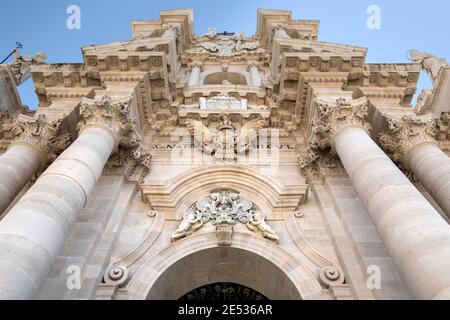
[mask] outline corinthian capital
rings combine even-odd
[[[19,115],[14,124],[12,131],[15,136],[12,144],[25,144],[31,147],[39,153],[42,161],[42,165],[44,165],[49,161],[51,161],[69,145],[71,138],[69,134],[59,134],[59,130],[63,119],[48,120],[45,114],[36,114],[33,118],[25,115]]]
[[[130,115],[131,98],[115,101],[107,95],[93,99],[83,99],[80,110],[80,121],[78,125],[80,130],[89,127],[104,127],[114,134],[116,139],[118,148],[108,163],[107,170],[123,173],[129,176],[138,174],[137,172],[145,174],[148,170],[150,165],[151,156],[141,143],[142,139],[135,126],[136,119]]]
[[[117,145],[127,143],[127,140],[136,140],[137,132],[134,125],[136,121],[130,114],[131,97],[117,101],[113,101],[111,97],[106,95],[93,99],[83,98],[80,109],[80,120],[78,124],[80,131],[88,127],[104,127],[110,130],[116,139]]]
[[[368,112],[368,100],[364,97],[354,100],[347,100],[343,98],[340,98],[333,102],[327,101],[318,98],[314,101],[317,105],[317,112],[316,117],[312,122],[312,128],[314,136],[310,146],[314,149],[324,150],[332,146],[332,142],[335,135],[343,128],[351,126],[357,126],[361,127],[367,131],[371,131],[371,125],[367,122]]]
[[[411,150],[416,146],[425,143],[437,143],[436,138],[437,133],[435,120],[433,119],[431,115],[417,116],[413,114],[405,114],[398,118],[392,115],[387,117],[388,128],[388,132],[379,134],[378,138],[381,146],[391,157],[395,162],[403,164],[406,168],[406,158],[410,150]]]

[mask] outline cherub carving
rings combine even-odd
[[[209,27],[208,30],[208,32],[201,37],[206,37],[212,39],[216,38],[217,34],[217,32],[216,28],[212,27]]]
[[[178,228],[172,236],[172,241],[175,242],[179,240],[192,234],[203,226],[204,222],[202,221],[201,217],[196,214],[193,212],[187,212],[184,216],[182,221]]]
[[[248,228],[249,229],[254,232],[259,233],[265,238],[274,241],[278,243],[279,241],[279,237],[271,227],[266,223],[265,219],[260,212],[255,212],[251,220],[246,224]]]

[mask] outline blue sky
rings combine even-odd
[[[238,31],[243,28],[247,35],[252,35],[256,28],[256,12],[258,8],[283,9],[292,10],[294,19],[317,19],[322,21],[318,40],[356,45],[369,48],[367,63],[376,63],[407,62],[406,53],[411,47],[434,53],[439,56],[450,58],[450,43],[449,39],[450,23],[448,16],[450,9],[450,1],[446,0],[333,0],[220,0],[193,0],[189,1],[171,0],[158,1],[148,0],[45,0],[33,1],[17,0],[8,2],[8,6],[3,2],[0,12],[0,61],[14,48],[16,41],[20,41],[24,47],[21,52],[25,54],[33,54],[38,51],[47,51],[49,63],[70,62],[82,62],[80,46],[131,39],[130,21],[136,19],[158,19],[160,10],[187,8],[194,8],[195,31],[198,35],[206,32],[209,26],[214,26],[220,31]],[[69,5],[78,5],[81,9],[81,30],[69,30],[66,26],[67,15],[66,10]],[[381,30],[369,30],[365,24],[369,16],[366,11],[370,5],[378,5],[381,10]],[[19,88],[23,104],[35,107],[37,102],[31,83],[29,81]],[[430,81],[422,74],[418,88],[426,88],[431,86]]]

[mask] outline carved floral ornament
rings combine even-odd
[[[34,117],[30,117],[22,114],[18,116],[14,124],[12,131],[16,138],[11,144],[26,144],[32,146],[40,152],[43,167],[49,162],[52,162],[63,151],[68,147],[71,141],[71,137],[70,134],[59,134],[62,121],[62,119],[58,119],[48,120],[45,114],[34,114]]]
[[[321,180],[321,175],[325,175],[338,171],[342,174],[344,170],[338,158],[335,154],[332,146],[334,137],[341,129],[350,126],[359,126],[369,132],[372,126],[367,122],[368,112],[368,99],[364,97],[355,100],[351,99],[340,98],[333,102],[325,101],[318,98],[315,101],[317,108],[317,113],[312,122],[312,136],[308,147],[304,153],[299,155],[299,161],[302,171],[310,182],[313,180]],[[319,167],[316,162],[320,162],[320,169]],[[320,172],[325,170],[327,172]]]
[[[81,131],[86,127],[95,126],[106,127],[115,135],[118,146],[117,151],[113,154],[108,163],[106,169],[110,171],[122,173],[126,175],[133,180],[140,180],[147,173],[150,166],[151,156],[149,152],[141,143],[142,139],[135,126],[136,120],[131,114],[130,109],[131,101],[131,97],[114,102],[110,96],[104,95],[93,100],[91,99],[83,98],[80,110],[80,120],[78,126]]]
[[[405,114],[400,117],[390,116],[387,117],[388,128],[388,132],[380,134],[378,137],[380,144],[383,148],[391,157],[396,162],[407,166],[406,158],[410,150],[416,146],[425,143],[437,143],[436,139],[437,133],[436,122],[431,115],[418,116],[414,114]]]
[[[189,236],[209,222],[218,227],[218,236],[226,232],[231,239],[230,228],[223,230],[222,226],[233,226],[239,223],[245,224],[249,230],[259,234],[265,238],[275,242],[279,242],[279,237],[271,227],[266,223],[265,219],[266,215],[253,203],[241,198],[239,194],[233,192],[228,190],[214,192],[208,197],[197,202],[189,209],[184,213],[182,221],[178,228],[172,236],[174,242]],[[219,241],[225,241],[220,238]]]

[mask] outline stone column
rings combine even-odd
[[[413,173],[420,182],[450,218],[450,159],[440,148],[435,138],[437,134],[435,122],[431,115],[419,116],[412,114],[407,114],[400,117],[393,115],[388,116],[387,120],[388,124],[388,133],[379,134],[379,140],[382,147],[390,154],[392,159],[409,171]]]
[[[202,66],[200,63],[196,62],[192,64],[191,69],[191,73],[188,82],[188,86],[195,86],[199,85],[201,70]]]
[[[249,69],[252,81],[252,85],[255,86],[261,86],[262,79],[259,71],[259,65],[256,61],[252,61],[249,65],[248,69]]]
[[[366,98],[346,102],[340,99],[336,103],[315,99],[318,106],[317,116],[313,123],[313,127],[316,137],[311,145],[322,150],[330,147],[338,154],[360,198],[365,205],[378,231],[412,294],[419,299],[450,299],[450,227],[440,215],[369,136],[369,127],[366,123],[368,104]]]
[[[80,134],[77,140],[64,152],[53,163],[0,223],[0,299],[29,299],[33,298],[45,279],[54,259],[58,255],[68,233],[78,213],[85,205],[110,155],[120,145],[135,148],[133,155],[138,159],[140,154],[139,137],[134,127],[134,118],[129,116],[130,100],[113,103],[108,96],[94,100],[84,99],[80,111]]]
[[[67,135],[61,136],[57,136],[62,120],[47,121],[45,114],[38,114],[32,118],[24,115],[19,115],[12,131],[16,134],[16,138],[11,144],[9,148],[4,154],[0,156],[0,213],[4,211],[10,204],[27,182],[41,169],[45,166],[48,160],[51,160],[53,152],[61,151],[65,149],[70,139]]]

